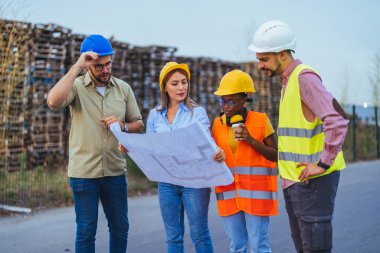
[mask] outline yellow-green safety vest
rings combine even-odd
[[[305,69],[311,70],[317,74],[315,70],[308,66],[300,64],[293,71],[289,78],[285,92],[281,96],[279,112],[278,141],[278,167],[280,175],[282,178],[298,182],[300,173],[304,167],[297,168],[298,162],[309,162],[316,163],[319,161],[324,145],[325,136],[323,130],[323,122],[317,117],[314,122],[309,122],[304,116],[302,108],[300,91],[299,86],[299,74]],[[337,155],[333,163],[325,173],[309,178],[314,178],[329,174],[334,171],[341,170],[346,167],[342,150]]]

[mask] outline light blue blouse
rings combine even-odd
[[[188,108],[183,101],[179,106],[172,124],[170,124],[167,118],[167,108],[163,109],[162,111],[158,111],[157,108],[153,108],[150,112],[147,121],[146,132],[151,133],[168,132],[177,129],[185,127],[197,121],[215,147],[216,145],[210,134],[210,122],[207,115],[206,111],[203,107],[199,106],[193,107],[193,112]]]

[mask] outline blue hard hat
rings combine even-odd
[[[111,55],[115,53],[114,52],[111,44],[106,38],[101,35],[90,35],[83,41],[80,49],[80,53],[89,52],[94,52],[101,56]]]

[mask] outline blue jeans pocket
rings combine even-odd
[[[80,193],[87,192],[92,189],[94,189],[93,179],[81,178],[70,178],[70,187],[71,187],[73,192],[76,193]]]
[[[332,248],[332,226],[331,222],[332,218],[332,215],[327,215],[313,216],[300,216],[301,228],[301,236],[304,248],[314,251],[321,250],[327,250]]]

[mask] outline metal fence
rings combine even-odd
[[[345,106],[345,112],[349,115],[350,119],[350,123],[348,131],[343,148],[346,160],[351,162],[356,161],[363,160],[380,159],[380,143],[379,122],[380,116],[378,107],[362,106],[354,105]]]

